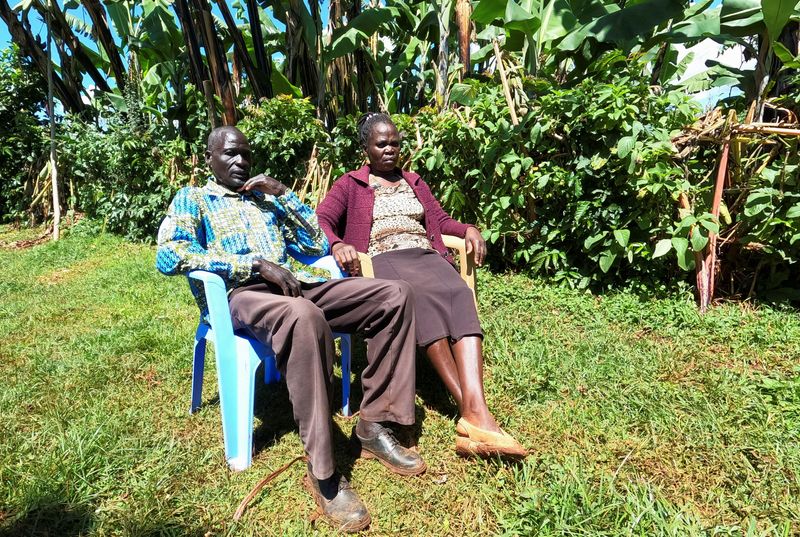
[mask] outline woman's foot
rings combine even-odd
[[[471,425],[486,431],[497,433],[501,433],[502,430],[491,413],[486,406],[485,402],[481,401],[483,408],[473,411],[466,408],[462,409],[460,413],[461,417]]]
[[[463,417],[457,422],[456,452],[462,456],[476,456],[487,457],[500,456],[517,459],[523,459],[529,452],[520,443],[501,429],[494,431],[483,429],[472,424]]]

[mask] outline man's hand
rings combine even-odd
[[[239,190],[239,192],[257,191],[274,196],[280,196],[286,193],[287,189],[285,185],[273,178],[262,174],[260,174],[248,180]]]
[[[477,266],[482,266],[483,262],[484,262],[487,250],[485,241],[476,227],[468,227],[465,237],[466,247],[466,253],[469,254],[474,250],[475,254],[475,262]]]
[[[253,271],[258,272],[262,278],[266,281],[276,284],[283,290],[284,296],[293,297],[299,297],[301,294],[301,288],[300,283],[291,272],[284,268],[271,262],[264,260],[256,260],[253,264]]]
[[[352,245],[341,242],[338,242],[332,248],[332,254],[342,269],[346,271],[352,276],[357,276],[361,275],[361,268],[357,250]]]

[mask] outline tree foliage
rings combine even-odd
[[[46,144],[45,131],[40,120],[45,98],[42,79],[19,54],[16,48],[0,51],[0,145],[0,220],[7,221],[23,218],[28,215],[28,210],[32,204],[35,188],[36,177],[42,165],[41,158]],[[43,214],[36,210],[29,216],[42,218]]]

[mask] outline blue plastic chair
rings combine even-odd
[[[264,364],[264,380],[267,384],[279,381],[281,376],[276,367],[275,356],[270,347],[247,335],[233,332],[225,284],[222,278],[214,273],[203,271],[191,271],[187,277],[202,281],[209,310],[207,318],[200,321],[195,334],[190,415],[198,410],[201,402],[205,358],[206,342],[210,341],[215,344],[220,402],[226,460],[233,471],[246,470],[252,462],[255,372],[260,362]],[[349,416],[351,340],[349,335],[334,333],[334,338],[339,338],[342,352],[342,386],[343,400],[342,415]],[[292,252],[293,257],[308,265],[330,271],[332,280],[343,276],[334,259],[330,256],[319,258],[303,256]]]

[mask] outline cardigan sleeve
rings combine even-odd
[[[467,229],[475,226],[462,223],[454,219],[442,209],[441,205],[433,195],[428,185],[424,180],[420,180],[420,185],[423,195],[426,199],[425,206],[425,210],[428,211],[428,216],[434,221],[438,222],[441,234],[454,235],[461,238],[465,237]]]
[[[316,211],[319,225],[325,234],[332,249],[335,243],[344,242],[340,235],[344,232],[346,222],[346,218],[348,191],[346,183],[347,179],[346,174],[335,181],[330,190],[322,201],[317,206]]]

